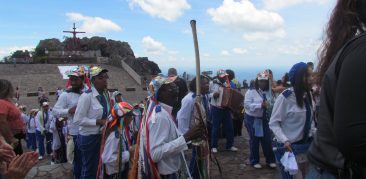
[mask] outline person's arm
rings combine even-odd
[[[262,103],[258,103],[257,101],[257,104],[254,100],[254,96],[256,92],[257,93],[256,91],[252,90],[248,90],[245,95],[244,102],[244,104],[245,110],[250,112],[254,112],[261,109],[262,107]]]
[[[271,117],[269,123],[269,127],[272,131],[277,139],[278,139],[280,143],[283,143],[288,142],[289,139],[287,137],[284,133],[281,127],[281,123],[286,116],[286,108],[287,106],[285,97],[282,95],[280,95],[276,100],[274,104]]]
[[[0,134],[4,137],[7,142],[12,143],[17,141],[14,137],[13,133],[12,132],[6,117],[4,114],[0,114]]]
[[[57,118],[64,117],[68,117],[69,111],[69,109],[67,107],[67,93],[62,93],[59,97],[52,111],[52,114],[55,115],[53,116]]]
[[[74,123],[80,126],[96,126],[97,124],[97,119],[92,119],[87,117],[87,114],[91,105],[92,100],[90,95],[84,94],[82,94],[79,99],[74,118]]]
[[[365,81],[366,73],[366,62],[364,58],[366,55],[366,48],[364,42],[363,46],[359,46],[346,56],[343,63],[339,74],[336,91],[334,109],[334,129],[337,145],[340,150],[345,157],[366,166],[366,102],[366,85]]]
[[[15,155],[13,147],[12,147],[4,141],[5,140],[1,137],[3,136],[0,136],[1,140],[0,138],[0,163],[3,162],[10,163],[12,160],[16,155]]]
[[[155,123],[153,123],[149,121],[149,137],[151,156],[152,160],[157,163],[158,162],[162,160],[163,158],[172,156],[178,154],[184,150],[188,149],[184,136],[181,136],[167,143],[165,142],[170,136],[170,125],[175,125],[170,122],[169,123],[169,118],[160,114],[156,114],[156,119]]]

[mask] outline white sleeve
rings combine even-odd
[[[149,121],[149,130],[150,134],[149,138],[151,155],[153,161],[157,163],[158,162],[162,160],[163,158],[181,154],[179,153],[185,150],[188,149],[185,139],[183,136],[181,136],[167,143],[166,142],[167,138],[169,138],[169,133],[171,126],[169,125],[176,125],[172,123],[168,117],[162,117],[162,115],[158,115],[156,116],[161,116],[160,118],[156,119],[156,123],[150,123]]]
[[[177,114],[178,128],[179,131],[183,134],[184,134],[189,130],[191,118],[193,112],[194,100],[186,99],[192,96],[187,96],[187,98],[183,98],[182,103],[182,105],[180,109]]]
[[[96,120],[98,119],[94,119],[88,118],[87,114],[91,105],[92,101],[91,97],[92,98],[91,94],[89,94],[83,93],[80,97],[78,101],[78,102],[75,114],[73,119],[75,124],[81,126],[96,126]]]
[[[217,92],[219,92],[219,85],[214,83],[215,82],[211,82],[210,84],[209,91],[209,97],[213,99],[213,94]]]
[[[284,143],[289,140],[285,135],[282,130],[281,125],[282,120],[286,117],[286,111],[287,105],[285,97],[282,95],[280,95],[276,100],[274,105],[273,108],[271,117],[269,123],[269,127],[272,131],[279,142]]]
[[[253,112],[257,111],[255,110],[260,110],[262,107],[262,103],[255,103],[254,100],[254,94],[255,96],[254,91],[256,94],[256,91],[252,90],[248,90],[245,95],[244,102],[244,106],[246,111]]]
[[[57,118],[64,117],[68,117],[68,111],[69,109],[67,107],[67,93],[65,92],[66,93],[62,93],[59,97],[53,109],[52,114]]]
[[[58,119],[53,118],[50,123],[50,127],[49,128],[50,132],[54,133],[57,129],[56,128],[56,120]]]
[[[40,116],[42,112],[43,114],[43,111],[39,111],[36,116],[35,118],[36,122],[36,126],[38,129],[39,127],[41,131],[39,132],[43,132],[45,130],[43,124],[42,126],[40,121],[41,119],[40,120],[41,116]]]

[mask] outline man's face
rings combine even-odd
[[[123,95],[119,94],[115,96],[115,99],[116,103],[122,102],[122,96]]]
[[[124,118],[125,126],[129,126],[132,120],[133,120],[133,116],[131,115],[126,116]]]
[[[107,73],[102,73],[94,77],[93,78],[93,82],[94,86],[98,89],[107,89],[108,85],[107,80],[108,82],[109,77]]]
[[[47,106],[43,106],[44,111],[48,111],[49,107],[48,104]]]
[[[209,91],[209,80],[207,78],[203,78],[201,82],[201,90],[202,94],[207,94]]]
[[[268,85],[268,80],[258,80],[258,87],[263,90],[264,88],[265,90],[267,83]]]
[[[71,87],[75,89],[76,88],[81,88],[83,83],[83,81],[81,77],[74,76],[70,76],[69,78]]]

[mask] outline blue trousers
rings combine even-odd
[[[192,151],[192,157],[190,162],[189,169],[191,175],[193,179],[200,179],[199,171],[198,170],[198,166],[196,161],[197,155],[196,147],[193,146]]]
[[[42,135],[40,131],[37,130],[36,133],[36,137],[37,139],[39,152],[40,156],[44,156],[45,154],[45,153],[44,141],[46,137],[46,146],[47,154],[51,154],[52,152],[52,143],[53,137],[52,133],[46,132],[45,135]]]
[[[255,133],[253,125],[255,117],[245,114],[244,118],[244,122],[245,126],[246,127],[250,138],[249,142],[250,150],[250,164],[253,165],[258,164],[260,160],[259,153],[259,144],[261,144],[262,148],[262,150],[266,159],[266,164],[275,163],[275,158],[272,147],[271,136],[270,130],[268,124],[268,122],[264,121],[263,122],[263,132],[264,136],[262,137],[257,137],[254,135]]]
[[[71,136],[73,137],[74,147],[74,154],[73,167],[73,171],[74,177],[75,179],[79,179],[81,175],[81,166],[82,162],[81,157],[81,152],[78,146],[77,140],[78,136],[77,135],[73,135],[75,136]]]
[[[226,149],[228,149],[232,147],[234,142],[234,134],[233,123],[230,112],[228,109],[221,109],[211,105],[212,128],[211,137],[211,147],[213,148],[217,148],[218,146],[218,135],[221,123],[222,125],[223,123],[227,141],[226,142]]]
[[[274,144],[276,149],[275,151],[275,155],[278,163],[278,165],[281,171],[281,174],[283,179],[293,179],[293,176],[289,174],[290,173],[284,171],[284,168],[280,161],[280,160],[286,151],[287,150],[283,147],[284,145],[285,144],[275,142]],[[291,147],[295,156],[298,154],[303,154],[307,152],[310,145],[310,143],[306,144],[292,144]]]
[[[95,135],[91,135],[87,136],[79,135],[78,138],[77,143],[81,153],[81,165],[82,163],[81,170],[81,174],[80,179],[92,179],[96,178],[97,173],[100,154],[101,137],[100,133]]]
[[[27,133],[27,147],[28,149],[32,149],[34,152],[37,148],[36,137],[36,133]]]

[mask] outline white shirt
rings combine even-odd
[[[48,109],[48,119],[45,124],[46,113],[42,111],[42,110],[38,112],[35,118],[36,120],[36,130],[42,133],[42,132],[47,131],[49,131],[50,127],[50,124],[53,118],[52,111],[52,109]],[[45,125],[43,126],[42,127],[42,122]],[[43,112],[43,117],[42,115]]]
[[[99,93],[94,87],[91,87],[91,92],[89,91],[82,94],[79,98],[76,111],[74,117],[74,123],[79,126],[79,134],[85,136],[99,134],[101,134],[101,126],[96,124],[96,120],[98,119],[102,119],[103,113],[103,107],[100,103],[96,97],[100,94]],[[106,99],[108,103],[110,99]]]
[[[193,92],[189,92],[182,100],[181,104],[182,104],[180,109],[177,114],[178,128],[179,131],[183,134],[184,134],[189,130],[192,117],[195,100],[194,96],[193,98],[194,93]]]
[[[120,149],[119,146],[119,141],[120,139],[115,137],[115,131],[111,132],[106,140],[103,152],[101,157],[103,164],[105,164],[106,169],[106,173],[109,175],[115,174],[119,172],[118,165],[118,153]],[[122,152],[122,158],[121,162],[123,167],[122,170],[123,172],[124,168],[124,163],[125,165],[128,161],[129,162],[130,155],[128,150]],[[120,135],[120,137],[126,138],[124,136]]]
[[[55,118],[54,117],[51,121],[50,126],[50,132],[54,133],[53,134],[52,149],[53,150],[58,150],[61,146],[61,142],[60,138],[56,125],[56,120],[59,120]]]
[[[306,121],[306,109],[305,105],[301,108],[297,105],[296,100],[295,94],[292,88],[289,88],[292,92],[287,98],[282,94],[278,96],[275,102],[269,124],[270,129],[272,130],[276,138],[279,142],[284,143],[288,141],[291,143],[297,142],[303,139],[304,128]],[[309,136],[311,136],[315,133],[316,129],[315,128],[314,121],[312,120],[311,128],[309,132]],[[313,109],[311,115],[311,119],[313,119]]]
[[[263,97],[258,93],[262,93],[255,89],[251,89],[247,91],[245,95],[244,102],[245,113],[246,113],[251,116],[256,117],[262,117],[263,115],[263,107],[262,109]]]
[[[69,112],[68,112],[70,108],[77,106],[78,100],[80,96],[80,94],[72,92],[63,92],[59,97],[53,109],[53,113],[54,117],[58,118],[62,117],[64,118],[68,118],[68,124],[69,134],[72,135],[78,135],[79,133],[79,126],[75,123],[73,114],[69,114]]]
[[[184,137],[180,135],[178,131],[171,115],[172,107],[164,104],[160,103],[161,107],[161,111],[157,113],[154,109],[148,122],[149,132],[149,137],[150,149],[152,160],[156,163],[158,167],[159,173],[163,175],[167,175],[175,173],[180,169],[182,164],[181,157],[183,151],[188,149],[186,142]]]
[[[27,132],[30,133],[36,133],[36,122],[35,117],[29,117],[27,123]]]
[[[23,121],[24,124],[27,124],[29,119],[29,116],[23,113],[21,113],[21,117]]]

